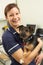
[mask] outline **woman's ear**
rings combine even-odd
[[[4,17],[7,19],[7,16]]]

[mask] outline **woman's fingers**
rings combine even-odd
[[[43,43],[41,39],[39,38],[37,39],[39,43],[43,46]]]
[[[35,60],[36,64],[37,65],[40,63],[41,63],[41,62],[43,58],[43,53],[42,53],[38,55]]]

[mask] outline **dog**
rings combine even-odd
[[[17,27],[19,28],[19,34],[22,39],[23,39],[23,43],[25,43],[24,48],[24,55],[25,57],[29,55],[31,52],[32,50],[33,52],[33,50],[38,44],[37,38],[40,36],[37,36],[37,32],[35,35],[33,34],[35,31],[35,26],[37,25],[29,25],[23,26],[25,25],[21,25]],[[40,49],[39,54],[41,51]],[[38,31],[38,30],[37,29],[37,31]]]
[[[32,42],[34,41],[34,37],[35,38],[33,34],[35,30],[35,25],[29,25],[23,26],[25,25],[22,25],[18,26],[19,30],[19,34],[22,39],[23,39],[23,43],[25,43],[24,47],[25,57],[27,52],[28,56],[29,55],[31,51],[35,48],[37,44]]]

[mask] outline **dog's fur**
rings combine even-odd
[[[29,55],[34,48],[35,48],[38,43],[35,43],[33,42],[35,37],[34,36],[33,34],[35,30],[35,26],[33,25],[29,25],[25,26],[21,25],[17,28],[19,28],[19,32],[20,36],[23,40],[24,44],[25,42],[24,48],[24,52],[28,54],[23,55],[25,56]]]

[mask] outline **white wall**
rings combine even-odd
[[[4,9],[7,4],[12,3],[16,3],[16,0],[0,0],[0,19],[5,19],[4,14]]]
[[[22,23],[25,24],[29,23],[36,24],[43,28],[43,0],[18,0],[18,5],[20,8],[22,16]]]

